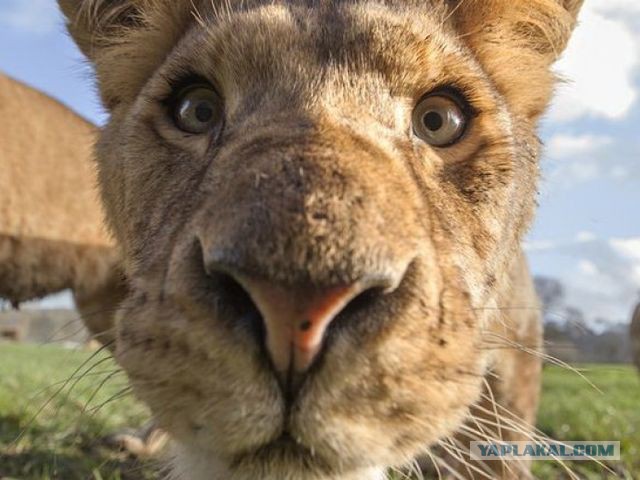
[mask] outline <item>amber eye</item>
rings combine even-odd
[[[221,98],[211,87],[204,85],[195,85],[186,88],[181,91],[177,97],[173,110],[173,115],[176,126],[186,132],[194,134],[203,134],[209,132],[217,132],[222,126],[224,115],[223,103]]]
[[[446,147],[457,143],[464,135],[469,119],[464,107],[465,100],[454,94],[440,92],[427,95],[421,99],[414,109],[412,116],[413,129],[416,136],[430,145],[437,147]]]

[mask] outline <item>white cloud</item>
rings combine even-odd
[[[617,250],[622,254],[635,260],[640,262],[640,238],[636,238],[618,239],[615,238],[610,240],[610,244]]]
[[[558,278],[565,286],[567,304],[581,309],[593,324],[600,317],[614,322],[627,320],[638,299],[640,288],[640,237],[600,239],[589,232],[582,232],[574,240],[563,242],[539,242],[540,248],[526,248],[527,253],[531,261],[533,271],[537,274]]]
[[[588,0],[588,2],[595,11],[609,13],[633,13],[640,14],[640,3],[636,0]]]
[[[525,241],[523,247],[526,252],[530,252],[545,251],[553,249],[557,246],[556,242],[544,240],[542,241]]]
[[[610,173],[611,178],[615,180],[624,180],[630,177],[633,173],[627,167],[620,165],[616,165],[611,168]]]
[[[0,3],[0,24],[13,29],[20,30],[35,34],[45,34],[54,31],[60,24],[60,16],[56,0],[2,0]]]
[[[599,271],[596,265],[592,262],[584,259],[579,261],[578,266],[580,272],[588,276],[593,276],[598,275]]]
[[[595,181],[606,181],[620,184],[636,181],[640,172],[640,165],[638,158],[640,143],[614,131],[611,135],[604,135],[596,133],[590,133],[583,129],[582,133],[555,133],[548,139],[544,150],[545,166],[544,182],[541,188],[545,195],[555,192],[570,189],[585,183]],[[601,130],[595,127],[596,132]]]
[[[565,190],[570,189],[578,185],[593,181],[599,179],[602,175],[602,169],[600,163],[596,160],[592,158],[580,158],[574,161],[563,162],[552,166],[551,171],[546,175],[543,187],[543,191],[547,194],[552,191]]]
[[[597,236],[593,233],[588,231],[580,231],[576,236],[576,241],[579,242],[588,242],[596,240]]]
[[[574,158],[579,155],[589,154],[595,151],[613,143],[613,138],[608,136],[587,134],[576,135],[558,134],[552,137],[547,143],[546,151],[551,158],[557,159]]]
[[[640,23],[640,2],[636,0],[590,0],[585,3],[579,24],[564,56],[557,65],[557,71],[570,82],[560,86],[553,106],[549,114],[551,120],[557,122],[567,122],[586,116],[593,116],[611,119],[620,119],[628,113],[638,96],[638,90],[633,82],[633,76],[640,63],[640,35],[634,36],[633,32]]]
[[[613,239],[609,241],[613,249],[630,261],[631,265],[632,278],[636,285],[640,286],[640,238],[633,238],[629,239]]]

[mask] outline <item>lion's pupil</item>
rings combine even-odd
[[[429,111],[431,112],[426,113],[423,119],[424,124],[427,129],[434,132],[440,130],[444,123],[443,117],[439,113],[434,111]]]
[[[211,108],[208,104],[204,103],[200,103],[195,110],[195,114],[196,118],[199,122],[206,123],[211,120],[213,116],[213,112]]]

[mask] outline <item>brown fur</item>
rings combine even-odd
[[[630,327],[630,333],[632,356],[633,362],[640,371],[640,304],[637,305],[633,313],[631,322]]]
[[[90,159],[96,132],[95,127],[49,97],[0,74],[0,226],[0,297],[10,300],[14,305],[67,289],[73,290],[79,309],[92,333],[99,334],[111,329],[114,310],[124,295],[124,287],[116,249],[104,226],[102,209],[98,201],[94,167]],[[109,340],[104,335],[99,338],[103,341]]]
[[[554,77],[548,69],[568,42],[581,1],[307,0],[274,1],[60,0],[74,38],[95,65],[100,92],[112,115],[98,145],[100,183],[111,227],[123,248],[133,290],[126,302],[127,314],[119,316],[117,358],[176,445],[175,476],[182,479],[375,479],[388,467],[405,464],[428,447],[455,435],[489,394],[523,421],[533,422],[537,405],[541,361],[522,349],[539,350],[541,333],[538,306],[519,244],[533,217],[538,171],[539,143],[534,125],[550,99]],[[352,282],[372,272],[404,272],[403,282],[392,292],[376,295],[349,311],[327,338],[324,353],[293,398],[282,391],[257,338],[244,328],[223,287],[204,273],[218,258],[231,259],[243,270],[279,285],[320,287]],[[477,113],[463,142],[448,149],[431,149],[410,134],[411,109],[424,94],[442,85],[454,85],[465,93]],[[163,101],[185,74],[197,74],[215,84],[225,101],[227,126],[215,148],[175,129]],[[519,466],[494,465],[496,476],[518,478],[527,475]],[[526,438],[525,430],[497,432],[505,438]]]

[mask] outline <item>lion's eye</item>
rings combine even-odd
[[[186,132],[194,134],[201,134],[218,130],[222,126],[224,112],[222,100],[216,92],[211,87],[199,85],[188,87],[178,95],[174,108],[173,115],[177,127]]]
[[[422,98],[413,111],[412,118],[414,134],[430,145],[437,147],[445,147],[453,145],[461,139],[465,132],[469,119],[463,107],[464,100],[456,95],[447,93],[434,93]]]

